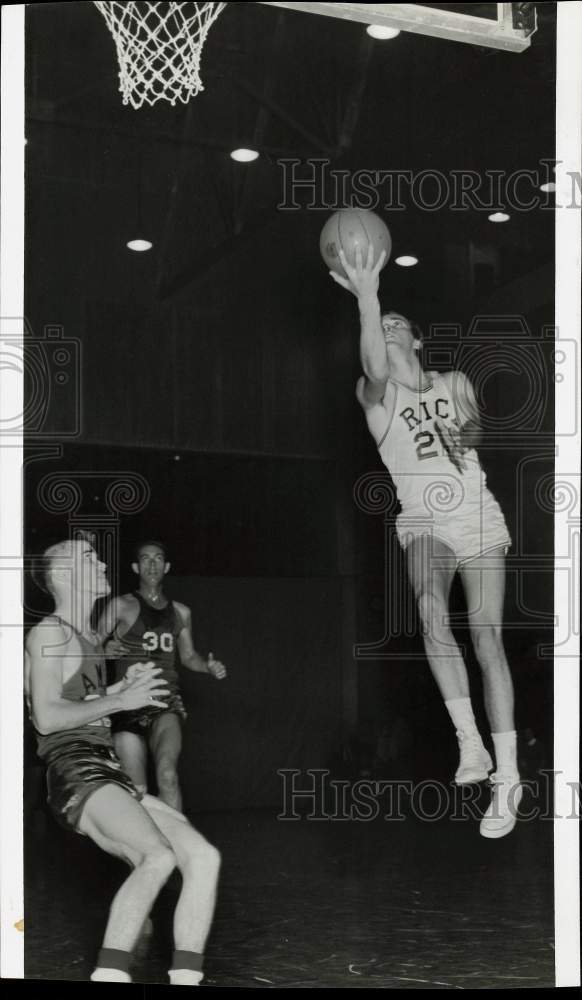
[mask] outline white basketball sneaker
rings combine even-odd
[[[480,735],[476,728],[466,732],[460,730],[456,733],[459,744],[460,754],[460,763],[455,775],[455,782],[460,785],[473,783],[486,780],[493,767],[492,759],[484,746]]]
[[[523,787],[520,783],[519,774],[515,771],[505,773],[497,772],[490,777],[493,788],[491,802],[481,821],[480,832],[483,837],[494,839],[500,838],[510,833],[516,824],[518,808],[523,795]]]

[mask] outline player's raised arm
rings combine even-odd
[[[356,267],[351,267],[341,249],[339,256],[347,277],[345,278],[331,271],[332,278],[340,285],[354,294],[358,302],[360,318],[360,356],[364,377],[358,385],[358,397],[362,405],[378,403],[382,398],[390,372],[382,328],[380,304],[378,299],[379,275],[385,259],[385,254],[383,250],[374,266],[374,249],[371,242],[368,246],[367,258],[364,266],[360,247],[356,249]]]
[[[183,626],[176,641],[181,665],[195,672],[207,673],[218,679],[224,679],[226,675],[226,667],[219,661],[214,659],[212,652],[206,660],[195,650],[192,633],[191,610],[184,605],[174,602],[177,609]]]

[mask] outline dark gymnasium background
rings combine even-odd
[[[349,777],[373,770],[380,736],[400,738],[395,774],[449,781],[456,759],[455,735],[424,658],[411,594],[385,593],[385,560],[390,579],[404,578],[404,561],[394,541],[393,513],[364,511],[353,495],[362,476],[383,472],[353,391],[359,373],[357,308],[353,299],[332,283],[318,254],[318,233],[335,205],[331,181],[324,208],[309,208],[309,193],[298,192],[299,210],[277,209],[284,196],[282,159],[329,159],[327,170],[535,171],[554,155],[555,4],[539,4],[539,30],[526,53],[512,54],[404,33],[391,43],[373,42],[359,25],[248,4],[229,4],[212,29],[202,57],[205,91],[185,106],[132,110],[121,105],[113,42],[91,3],[27,5],[26,80],[26,317],[43,359],[40,433],[29,433],[25,474],[27,552],[32,556],[76,526],[93,529],[112,566],[113,589],[132,588],[132,544],[141,537],[162,539],[172,554],[168,593],[192,607],[196,648],[224,660],[230,671],[224,684],[183,671],[183,689],[190,712],[181,767],[186,810],[192,813],[267,807],[274,816],[282,806],[279,768],[326,768]],[[549,756],[552,741],[551,662],[542,652],[552,642],[553,518],[538,486],[553,472],[552,336],[542,331],[553,323],[553,211],[515,211],[507,225],[491,225],[484,210],[420,210],[406,197],[404,210],[378,210],[390,227],[396,254],[414,252],[421,262],[414,268],[387,267],[381,278],[384,302],[421,321],[431,350],[430,324],[441,324],[462,368],[454,325],[466,335],[475,316],[497,317],[484,332],[485,402],[493,422],[527,410],[518,434],[486,437],[481,458],[515,541],[509,561],[505,638],[515,681],[518,729],[531,728]],[[25,597],[29,624],[48,608],[41,593],[28,583]],[[262,154],[253,164],[234,163],[227,154],[236,146],[255,146]],[[138,234],[154,241],[150,253],[131,253],[125,243]],[[455,592],[456,632],[468,640],[459,593]],[[392,638],[383,643],[386,607],[396,603]],[[482,720],[479,674],[469,652],[471,681]],[[498,365],[495,358],[513,337],[522,345]],[[542,388],[535,408],[530,407],[534,368]],[[446,368],[446,352],[432,353],[430,364]],[[129,482],[111,509],[111,488]]]

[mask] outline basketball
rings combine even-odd
[[[347,209],[338,211],[328,219],[322,230],[320,238],[320,252],[327,267],[343,277],[347,277],[339,258],[340,249],[344,251],[348,263],[354,267],[356,263],[356,250],[360,246],[362,254],[362,264],[366,264],[369,243],[373,243],[375,264],[383,250],[387,252],[383,268],[389,260],[392,244],[390,233],[387,226],[379,216],[369,210]]]

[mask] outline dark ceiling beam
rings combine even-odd
[[[264,105],[278,118],[301,136],[312,147],[307,155],[312,155],[316,151],[328,156],[334,157],[335,150],[323,142],[320,137],[313,134],[301,123],[292,116],[276,102],[256,89],[252,84],[238,76],[232,75],[232,82],[251,97],[258,103]]]
[[[158,293],[158,299],[163,301],[173,296],[199,280],[214,266],[221,261],[228,255],[241,248],[255,236],[266,228],[277,214],[276,210],[271,212],[257,224],[248,227],[214,247],[205,247],[202,254],[196,259],[183,271],[167,281]]]
[[[269,49],[268,67],[265,73],[261,102],[259,103],[252,140],[252,148],[257,150],[264,141],[266,130],[271,117],[272,113],[266,102],[272,100],[277,72],[282,59],[286,19],[284,13],[279,11]],[[248,203],[251,174],[246,170],[241,173],[240,189],[235,183],[234,191],[233,222],[234,234],[240,233],[244,227],[245,213]]]
[[[359,118],[368,75],[368,70],[373,49],[373,41],[365,32],[361,37],[356,62],[358,69],[357,77],[348,97],[337,141],[337,151],[339,156],[350,148]]]
[[[100,77],[87,85],[67,94],[53,98],[53,106],[58,109],[74,103],[79,100],[92,93],[103,91],[104,85],[111,86],[111,74],[109,73]]]
[[[176,159],[173,173],[168,206],[165,216],[164,228],[160,245],[156,281],[156,290],[158,294],[164,283],[164,275],[168,250],[170,243],[171,232],[175,224],[176,209],[181,181],[183,176],[185,155],[187,147],[184,140],[188,140],[191,132],[192,104],[187,105],[184,119],[182,133],[182,140],[179,146],[179,153]]]
[[[31,114],[26,117],[27,124],[48,126],[88,132],[98,132],[113,135],[117,135],[139,141],[143,141],[144,133],[138,129],[130,129],[126,127],[116,126],[74,119],[56,119],[50,115]],[[229,153],[232,147],[231,139],[217,140],[207,140],[196,138],[192,138],[155,131],[147,131],[147,141],[155,142],[164,145],[176,147],[183,146],[194,149]],[[307,159],[313,155],[313,150],[262,145],[258,151],[267,158],[292,158]]]

